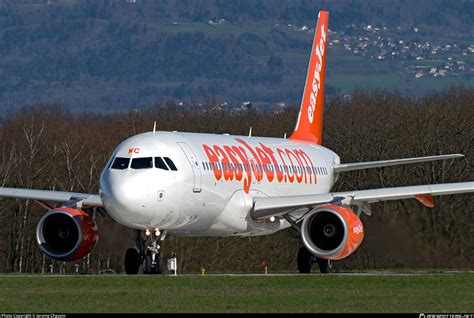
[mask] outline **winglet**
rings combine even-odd
[[[419,195],[415,195],[415,197],[420,203],[429,208],[433,208],[435,206],[434,203],[434,199],[432,195],[426,194],[417,194]]]
[[[303,96],[296,126],[294,131],[290,138],[293,140],[300,140],[320,144],[322,139],[322,123],[324,99],[324,82],[326,65],[328,25],[328,19],[329,13],[326,11],[320,11],[319,14],[307,74]]]

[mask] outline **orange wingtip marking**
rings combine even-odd
[[[435,207],[434,206],[434,199],[432,195],[424,194],[417,194],[419,195],[415,195],[415,198],[421,203],[425,206],[431,208]]]

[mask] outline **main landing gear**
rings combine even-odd
[[[330,273],[332,270],[332,264],[331,260],[319,258],[315,256],[305,247],[301,247],[298,252],[297,260],[298,266],[298,271],[301,273],[310,273],[312,267],[314,263],[317,263],[319,267],[321,273]]]
[[[137,230],[134,230],[134,237],[136,244],[136,248],[130,248],[126,250],[124,263],[126,274],[131,274],[133,275],[138,273],[140,265],[142,265],[144,275],[145,274],[161,274],[161,267],[160,248],[159,241],[163,241],[166,235],[166,231],[161,232],[158,230],[152,231],[146,230],[145,232]]]

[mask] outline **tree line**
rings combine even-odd
[[[72,114],[57,104],[36,104],[6,116],[0,126],[0,178],[1,186],[98,193],[100,173],[112,151],[118,143],[132,135],[152,130],[155,120],[158,130],[240,134],[246,135],[250,126],[254,136],[283,137],[285,133],[290,134],[296,121],[298,107],[292,106],[281,109],[271,114],[260,112],[258,107],[249,107],[246,112],[232,114],[211,100],[203,106],[181,106],[175,103],[157,104],[145,109],[107,115],[90,113]],[[459,87],[431,94],[421,99],[412,99],[393,92],[354,91],[351,99],[335,96],[327,100],[324,114],[323,145],[339,154],[342,162],[352,162],[454,153],[464,153],[466,157],[461,159],[343,173],[334,187],[334,191],[474,180],[474,90]],[[437,197],[434,209],[425,208],[415,200],[378,203],[372,205],[372,216],[361,217],[366,229],[365,239],[360,249],[348,258],[335,263],[336,270],[387,268],[471,268],[474,261],[474,224],[472,217],[474,198],[472,194]],[[0,272],[49,272],[51,264],[55,273],[96,273],[106,269],[123,272],[123,256],[126,249],[134,245],[128,230],[107,216],[97,216],[100,236],[99,244],[89,256],[73,264],[55,261],[44,256],[35,245],[35,225],[45,210],[30,200],[0,199]],[[295,230],[288,229],[269,236],[240,238],[201,238],[168,236],[162,245],[165,259],[175,251],[178,257],[178,267],[181,272],[198,273],[203,266],[207,272],[260,272],[263,259],[268,264],[270,271],[296,271],[296,253],[302,242]]]

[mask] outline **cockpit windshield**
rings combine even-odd
[[[159,169],[166,170],[168,170],[168,167],[167,166],[161,157],[155,157],[155,167]]]
[[[130,158],[116,157],[111,167],[111,169],[115,169],[122,170],[127,169],[130,161]]]
[[[153,161],[152,157],[146,157],[142,158],[135,158],[132,160],[131,167],[133,169],[143,169],[152,168],[153,166]]]
[[[177,169],[175,165],[171,159],[167,157],[164,157],[164,159],[168,165],[171,170],[173,171],[177,171]]]
[[[177,167],[171,159],[167,157],[149,157],[133,158],[133,159],[121,157],[116,157],[113,162],[110,168],[112,169],[123,170],[128,169],[130,164],[130,168],[136,170],[154,168],[154,167],[160,169],[165,170],[178,171]]]

